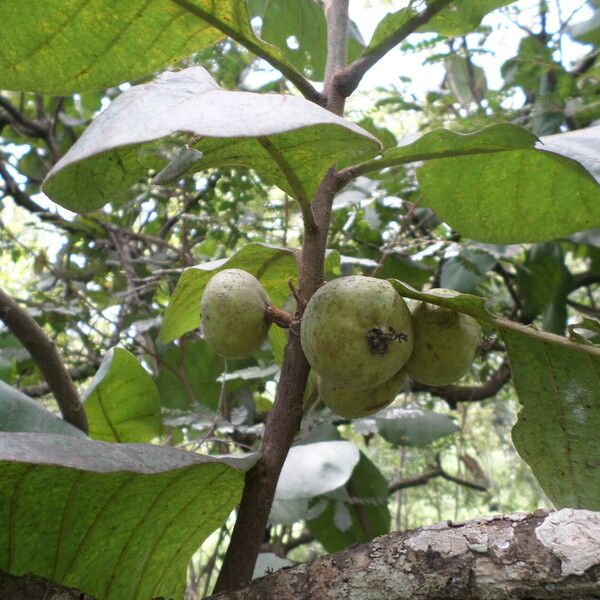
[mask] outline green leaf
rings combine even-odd
[[[324,76],[327,48],[327,25],[322,7],[314,0],[268,0],[263,19],[261,37],[279,48],[289,63],[312,80],[322,81]],[[294,36],[296,43],[292,48],[288,43],[288,39]]]
[[[497,261],[497,257],[483,249],[466,247],[461,249],[458,255],[451,257],[443,263],[440,275],[440,287],[454,290],[463,293],[469,293],[473,291],[479,283],[494,266]]]
[[[0,431],[11,432],[39,432],[60,434],[86,438],[85,433],[51,413],[29,397],[0,380]]]
[[[508,123],[498,123],[469,134],[463,134],[444,129],[436,129],[415,140],[409,138],[406,143],[401,143],[398,147],[385,151],[380,158],[366,164],[375,167],[380,164],[380,168],[400,164],[426,160],[485,154],[524,149],[532,149],[538,138],[522,127]]]
[[[315,518],[307,521],[308,529],[329,553],[336,552],[356,543],[368,542],[373,537],[386,534],[390,529],[391,520],[388,504],[388,485],[384,476],[363,452],[346,488],[314,500],[313,505],[323,500],[327,500],[327,505],[321,514]],[[345,524],[343,528],[338,527],[339,523],[340,503],[346,509],[345,513],[350,516],[350,522]]]
[[[544,137],[544,150],[535,147],[537,137],[513,124],[496,124],[474,133],[465,135],[443,130],[435,130],[413,142],[384,152],[380,160],[371,161],[361,166],[361,172],[403,163],[425,160],[430,161],[418,169],[418,178],[425,204],[433,209],[439,217],[464,236],[479,241],[502,243],[536,242],[553,239],[600,225],[600,185],[581,164],[556,152],[569,153],[576,139],[583,142],[582,136],[565,138],[566,134]],[[561,219],[548,219],[548,214],[561,214]]]
[[[108,351],[84,396],[84,406],[89,425],[90,438],[110,442],[145,442],[159,436],[163,432],[158,391],[150,375],[130,352],[120,348],[113,348]]]
[[[135,444],[111,444],[48,434],[0,433],[0,570],[17,575],[32,573],[78,589],[100,600],[145,600],[156,597],[181,598],[185,590],[187,564],[192,554],[209,534],[225,520],[240,498],[243,485],[243,472],[254,464],[257,454],[242,458],[201,456],[165,447]]]
[[[32,91],[55,95],[67,95],[75,92],[101,89],[165,69],[168,65],[216,42],[228,35],[254,52],[284,62],[284,57],[278,49],[256,38],[250,24],[245,0],[195,0],[192,4],[194,14],[178,3],[168,0],[113,2],[107,3],[102,0],[54,0],[50,3],[34,0],[24,5],[7,1],[0,3],[0,20],[3,32],[0,50],[0,89]]]
[[[513,331],[503,331],[503,337],[509,354],[513,379],[522,408],[512,434],[514,443],[519,453],[529,465],[545,492],[557,508],[567,507],[600,510],[600,472],[595,466],[600,463],[600,446],[597,442],[600,428],[600,352],[592,353],[584,346],[554,344]]]
[[[587,171],[576,162],[553,153],[531,149],[497,153],[484,156],[464,156],[442,161],[432,161],[419,169],[418,178],[426,203],[443,220],[463,235],[479,241],[502,243],[518,243],[550,240],[600,224],[600,187]],[[561,214],[561,219],[548,219],[549,214]]]
[[[274,247],[258,243],[252,243],[245,246],[230,258],[201,264],[185,270],[179,280],[166,310],[160,335],[163,342],[167,343],[200,326],[200,301],[205,287],[211,277],[220,270],[232,268],[243,269],[257,278],[266,290],[272,303],[281,307],[289,294],[288,279],[296,275],[296,264],[292,249]]]
[[[261,38],[279,48],[287,61],[308,78],[318,82],[324,80],[327,48],[327,24],[320,0],[249,0],[250,15],[262,17]],[[359,57],[365,45],[358,28],[354,22],[350,20],[348,35],[348,62],[352,61]]]
[[[404,409],[392,407],[381,411],[372,417],[376,422],[378,431],[385,440],[395,445],[402,446],[408,446],[423,447],[442,437],[450,435],[459,430],[455,422],[446,415],[441,414],[431,411],[426,411],[418,409]]]
[[[172,409],[189,409],[196,401],[215,410],[217,409],[221,386],[217,379],[222,372],[224,366],[223,361],[203,340],[185,341],[181,344],[173,347],[160,357],[160,369],[156,382],[162,406]]]
[[[416,11],[407,7],[392,13],[388,13],[378,24],[366,49],[364,50],[363,55],[368,55],[378,46],[383,43],[405,24],[417,15]]]
[[[287,330],[277,327],[272,327],[269,329],[268,336],[269,344],[275,360],[278,365],[282,366],[285,348],[287,344],[288,338]]]
[[[69,151],[51,170],[44,183],[45,193],[58,203],[76,212],[88,212],[109,203],[118,204],[131,196],[131,186],[147,175],[149,167],[160,172],[172,160],[178,161],[181,148],[186,146],[203,154],[189,166],[187,172],[222,166],[250,167],[300,201],[310,201],[325,172],[339,160],[377,152],[380,143],[361,128],[302,98],[280,94],[263,94],[222,90],[203,67],[192,67],[182,71],[163,73],[156,81],[131,88],[119,96],[97,117]],[[181,136],[190,137],[183,142]]]
[[[463,294],[450,290],[435,289],[425,292],[421,292],[402,282],[395,279],[389,279],[390,283],[397,289],[401,296],[434,304],[467,314],[480,321],[491,323],[494,319],[493,315],[485,307],[486,300],[481,297],[468,294]]]
[[[462,36],[477,28],[486,15],[496,9],[514,2],[516,0],[457,0],[441,11],[420,29],[421,32],[434,32],[448,36]],[[433,4],[436,0],[426,0],[429,5]]]
[[[455,98],[464,106],[468,106],[471,102],[481,100],[487,89],[487,82],[484,70],[480,67],[472,63],[469,64],[465,58],[458,55],[453,55],[446,63],[446,72],[448,84]]]
[[[570,290],[572,277],[565,264],[564,253],[559,243],[554,242],[534,245],[529,249],[526,259],[522,265],[517,267],[517,274],[516,281],[518,286],[523,307],[523,316],[528,320],[532,320],[544,311],[544,329],[560,334],[564,333],[567,317],[566,298]]]
[[[519,86],[527,93],[538,93],[541,79],[548,71],[561,66],[552,59],[552,49],[545,45],[545,43],[537,37],[533,36],[527,36],[522,39],[519,44],[519,48],[516,56],[508,60],[502,65],[501,70],[502,75],[508,85]]]

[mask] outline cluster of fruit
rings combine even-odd
[[[456,382],[467,373],[481,343],[482,333],[478,322],[467,315],[423,302],[412,302],[410,308],[389,282],[371,277],[351,276],[334,280],[322,286],[308,302],[301,321],[301,343],[308,362],[316,373],[320,397],[333,412],[349,419],[371,414],[390,404],[398,394],[408,376],[421,383],[433,386],[441,386]],[[216,274],[208,283],[201,302],[202,327],[206,341],[216,352],[227,358],[243,358],[255,352],[266,338],[269,326],[264,314],[271,301],[259,281],[243,270],[227,269]]]

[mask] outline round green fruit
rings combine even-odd
[[[405,302],[389,282],[371,277],[351,276],[337,279],[322,286],[309,301],[301,320],[301,341],[304,352],[312,368],[329,383],[358,389],[374,387],[384,382],[397,373],[410,356],[413,345],[413,333],[410,312]]]
[[[237,269],[227,269],[219,272],[211,278],[206,287],[201,302],[201,312],[202,328],[207,344],[224,358],[245,358],[257,351],[265,340],[270,326],[265,319],[265,309],[270,303],[268,295],[258,280],[247,272]]]
[[[426,303],[420,302],[411,305],[414,333],[414,350],[405,367],[406,372],[415,380],[425,385],[441,386],[453,383],[462,378],[468,371],[482,342],[482,331],[477,321],[469,316],[449,309]]]
[[[317,378],[317,382],[320,398],[331,411],[344,418],[360,418],[375,413],[392,403],[402,388],[407,378],[406,374],[402,369],[386,381],[372,388],[360,389],[332,384],[320,377]]]

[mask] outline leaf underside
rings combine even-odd
[[[184,593],[187,562],[192,554],[209,534],[224,521],[239,499],[243,483],[243,472],[257,459],[221,459],[205,457],[169,448],[134,444],[109,444],[47,434],[1,433],[0,441],[0,570],[17,575],[32,573],[81,590],[100,600],[146,600],[153,597],[180,598]]]
[[[132,196],[131,186],[146,177],[150,168],[160,172],[179,156],[178,152],[188,144],[197,156],[179,175],[215,167],[229,166],[251,168],[299,201],[309,202],[326,171],[339,160],[376,154],[380,142],[359,127],[302,98],[280,94],[264,94],[222,90],[203,67],[192,67],[182,71],[164,73],[155,81],[131,88],[116,98],[106,110],[98,116],[62,159],[51,170],[43,185],[44,192],[56,202],[75,212],[90,212],[109,202],[116,206]]]

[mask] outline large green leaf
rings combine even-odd
[[[593,354],[578,347],[553,344],[543,340],[537,340],[514,331],[503,331],[503,337],[509,354],[513,380],[522,408],[512,434],[515,445],[520,454],[529,465],[544,490],[557,508],[566,507],[600,510],[600,379],[600,353]]]
[[[157,437],[163,432],[158,391],[150,375],[130,352],[120,348],[112,348],[106,355],[84,396],[84,406],[89,425],[90,438],[110,442],[145,442]]]
[[[489,154],[485,156],[462,156],[447,160],[431,161],[418,170],[418,179],[426,203],[442,219],[463,235],[479,241],[498,243],[512,243],[546,241],[600,225],[600,186],[584,168],[574,161],[550,152],[530,149]],[[560,218],[548,218],[548,215],[560,215]]]
[[[578,162],[558,153],[570,154],[570,146],[563,135],[543,138],[544,146],[536,147],[537,138],[529,132],[513,124],[496,124],[471,134],[463,135],[444,130],[435,130],[415,141],[384,152],[380,160],[370,161],[358,169],[363,172],[386,166],[424,160],[429,161],[418,170],[418,178],[425,204],[431,207],[439,217],[463,235],[472,239],[488,242],[507,243],[546,241],[600,225],[600,186],[588,171]],[[548,215],[560,215],[560,218],[548,218]]]
[[[85,1],[77,0],[28,0],[24,3],[2,0],[0,4],[0,22],[2,26],[2,43],[0,47],[0,89],[35,91],[48,94],[67,95],[74,92],[106,88],[164,69],[170,64],[220,40],[227,35],[264,57],[284,61],[280,50],[256,38],[250,24],[245,0],[192,0],[188,3],[193,9],[193,13],[180,3],[169,0],[129,0],[125,2],[96,0]]]
[[[118,203],[129,197],[131,186],[148,173],[148,168],[173,170],[175,179],[188,172],[226,165],[252,168],[299,201],[310,201],[325,172],[339,160],[377,152],[380,142],[361,128],[302,98],[280,94],[262,94],[221,90],[209,73],[201,67],[192,67],[179,72],[166,72],[155,81],[131,88],[116,98],[102,114],[97,117],[64,157],[51,170],[44,183],[44,191],[56,202],[76,212],[91,211],[109,202]],[[186,134],[189,147],[179,138]]]
[[[86,438],[83,432],[45,409],[41,405],[12,387],[0,380],[0,431],[9,432],[39,432],[60,434]]]
[[[135,444],[109,444],[50,434],[0,433],[0,570],[17,575],[32,573],[81,590],[100,600],[147,600],[154,597],[181,598],[184,592],[188,559],[205,538],[224,521],[239,499],[243,485],[243,473],[256,461],[256,455],[240,458],[205,457],[165,447]]]
[[[289,294],[288,279],[296,275],[296,265],[293,251],[286,248],[279,248],[257,243],[253,243],[245,246],[230,258],[202,264],[186,269],[180,278],[166,310],[161,330],[161,339],[165,342],[169,342],[200,326],[200,301],[205,287],[211,277],[220,270],[231,268],[243,269],[256,277],[264,287],[273,303],[281,307]]]

